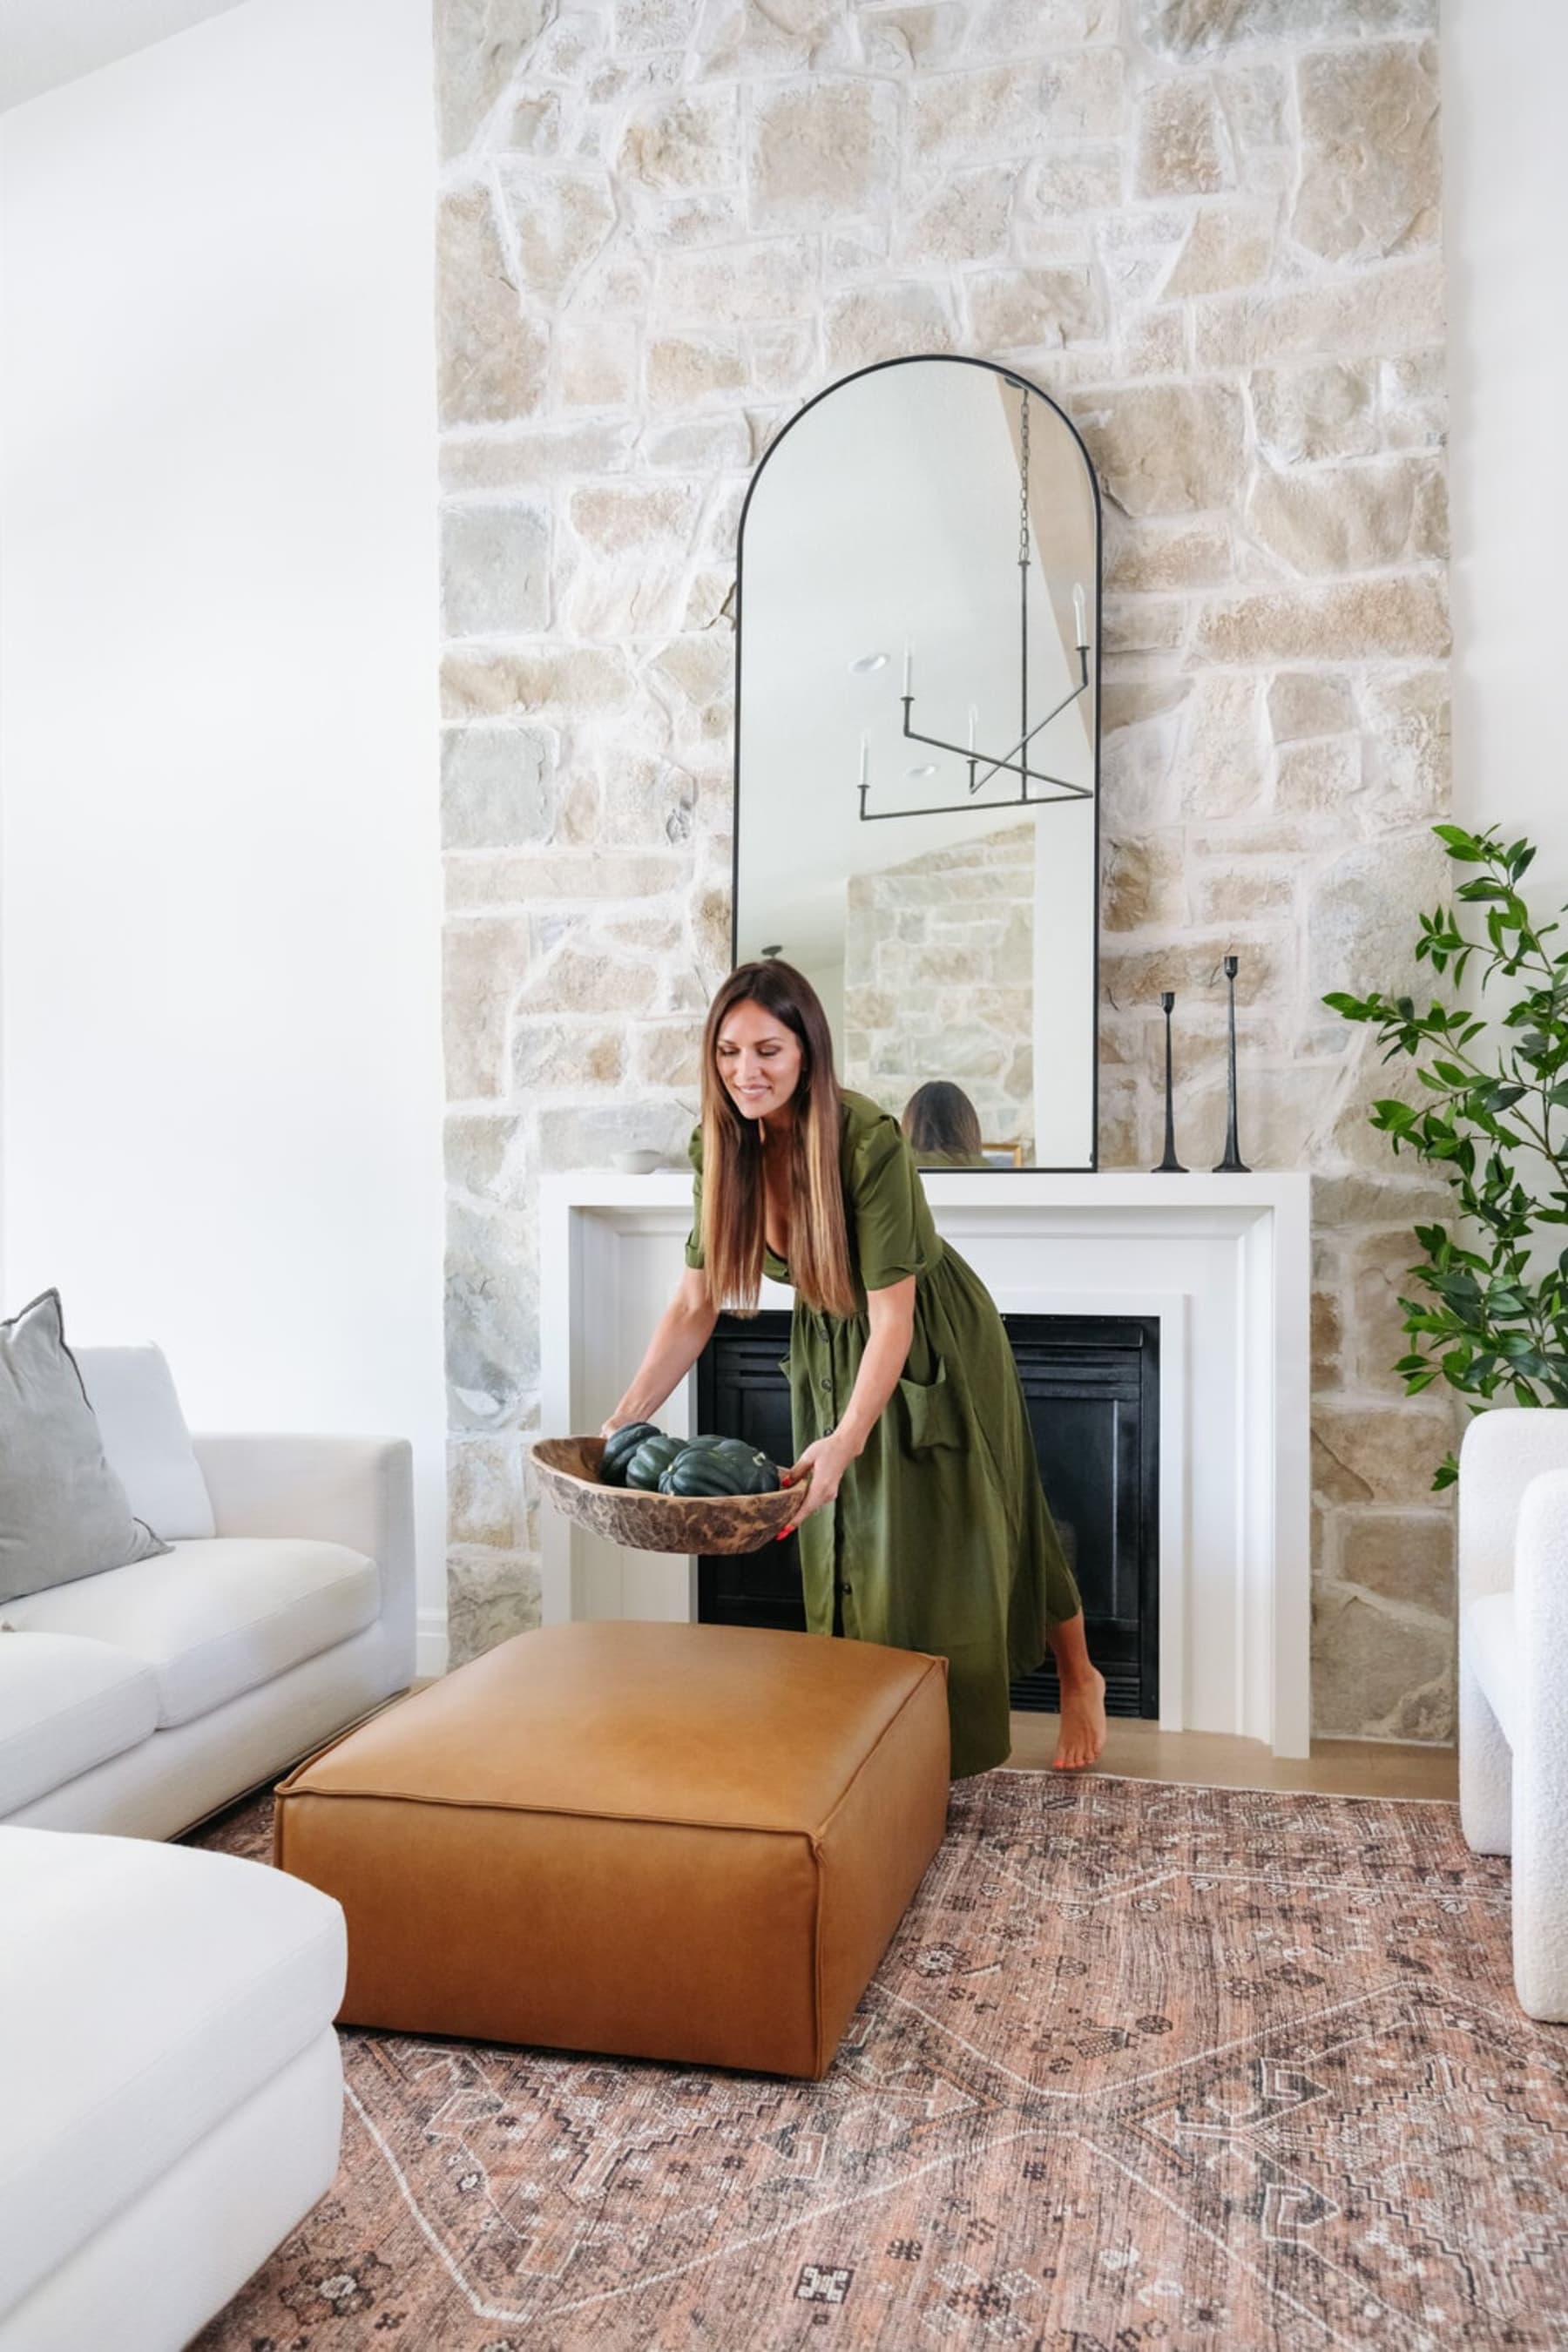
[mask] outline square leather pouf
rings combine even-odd
[[[275,1860],[340,1900],[347,1916],[350,1969],[341,2019],[362,2025],[818,2077],[829,2067],[846,2024],[942,1836],[950,1781],[944,1660],[858,1642],[730,1627],[618,1621],[566,1624],[517,1636],[370,1721],[299,1769],[278,1790]]]

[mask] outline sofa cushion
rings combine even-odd
[[[7,1603],[5,1614],[18,1628],[92,1635],[151,1664],[158,1676],[160,1725],[168,1727],[192,1719],[363,1630],[379,1612],[379,1576],[375,1562],[345,1546],[294,1538],[225,1538],[177,1543],[165,1556]]]
[[[1513,1591],[1510,1590],[1483,1597],[1468,1604],[1462,1615],[1462,1634],[1474,1672],[1510,1748],[1514,1743],[1514,1710],[1519,1664]]]
[[[284,1874],[235,1857],[144,1841],[0,1827],[0,1916],[20,1930],[0,1937],[0,2310],[16,2303],[177,2158],[318,2038],[340,2002],[345,1967],[343,1919],[336,1903]]]
[[[213,1507],[163,1350],[153,1344],[79,1349],[75,1352],[87,1394],[98,1421],[106,1458],[125,1486],[132,1511],[165,1538],[210,1538],[216,1533]]]
[[[6,1466],[0,1486],[0,1601],[149,1558],[166,1549],[157,1534],[133,1516],[122,1484],[106,1460],[100,1434],[74,1359],[65,1344],[59,1295],[51,1289],[0,1327],[0,1455]]]
[[[98,1640],[49,1633],[0,1632],[0,1818],[151,1737],[158,1722],[158,1678],[151,1664]]]

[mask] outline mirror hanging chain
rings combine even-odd
[[[1028,577],[1031,561],[1030,507],[1030,404],[1027,385],[1020,387],[1019,529],[1018,549],[1020,656],[1020,736],[1005,755],[994,759],[976,746],[976,712],[971,705],[968,745],[963,747],[918,730],[912,724],[912,645],[905,643],[902,687],[902,735],[908,740],[946,751],[966,761],[969,801],[919,808],[870,810],[868,741],[862,737],[858,787],[859,816],[864,823],[902,816],[957,813],[974,806],[990,809],[1015,804],[1013,795],[979,803],[973,796],[996,775],[1006,772],[1019,777],[1016,804],[1036,806],[1092,798],[1091,789],[1030,766],[1028,752],[1031,740],[1089,689],[1089,646],[1083,591],[1075,584],[1073,598],[1079,682],[1031,727],[1029,717]],[[1030,783],[1048,784],[1055,789],[1046,793],[1030,793]]]

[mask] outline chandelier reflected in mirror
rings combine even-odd
[[[978,743],[978,706],[969,704],[966,743],[961,745],[942,736],[921,731],[914,723],[914,646],[909,639],[904,644],[901,701],[903,740],[952,755],[966,772],[967,797],[961,801],[905,808],[872,807],[869,737],[861,733],[858,793],[860,820],[868,823],[913,815],[935,815],[1018,805],[1032,807],[1093,799],[1092,788],[1034,764],[1032,747],[1047,728],[1089,689],[1089,646],[1084,589],[1079,583],[1072,589],[1078,682],[1038,718],[1031,718],[1028,585],[1032,557],[1030,504],[1030,392],[1020,383],[1018,526],[1016,557],[1018,578],[1018,733],[1016,740],[1000,753],[981,750]],[[1017,777],[1017,791],[994,793],[983,802],[975,796],[1002,775]],[[885,657],[877,655],[851,665],[857,671],[881,667]]]

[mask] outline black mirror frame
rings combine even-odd
[[[926,352],[881,361],[835,380],[801,406],[773,439],[753,469],[742,506],[737,531],[735,615],[735,675],[732,765],[732,816],[731,968],[738,964],[739,870],[741,825],[740,764],[744,598],[744,543],[752,500],[763,471],[787,436],[813,408],[847,384],[870,374],[938,360],[985,369],[1049,406],[1066,425],[1079,449],[1091,490],[1094,520],[1093,606],[1094,633],[1093,855],[1094,919],[1090,1000],[1091,1095],[1091,1149],[1088,1166],[1061,1169],[1035,1164],[1026,1169],[991,1168],[969,1172],[994,1175],[1098,1173],[1100,1162],[1100,1075],[1099,1030],[1101,921],[1101,677],[1103,557],[1103,507],[1098,476],[1080,432],[1059,403],[1037,384],[1007,365],[967,354]]]

